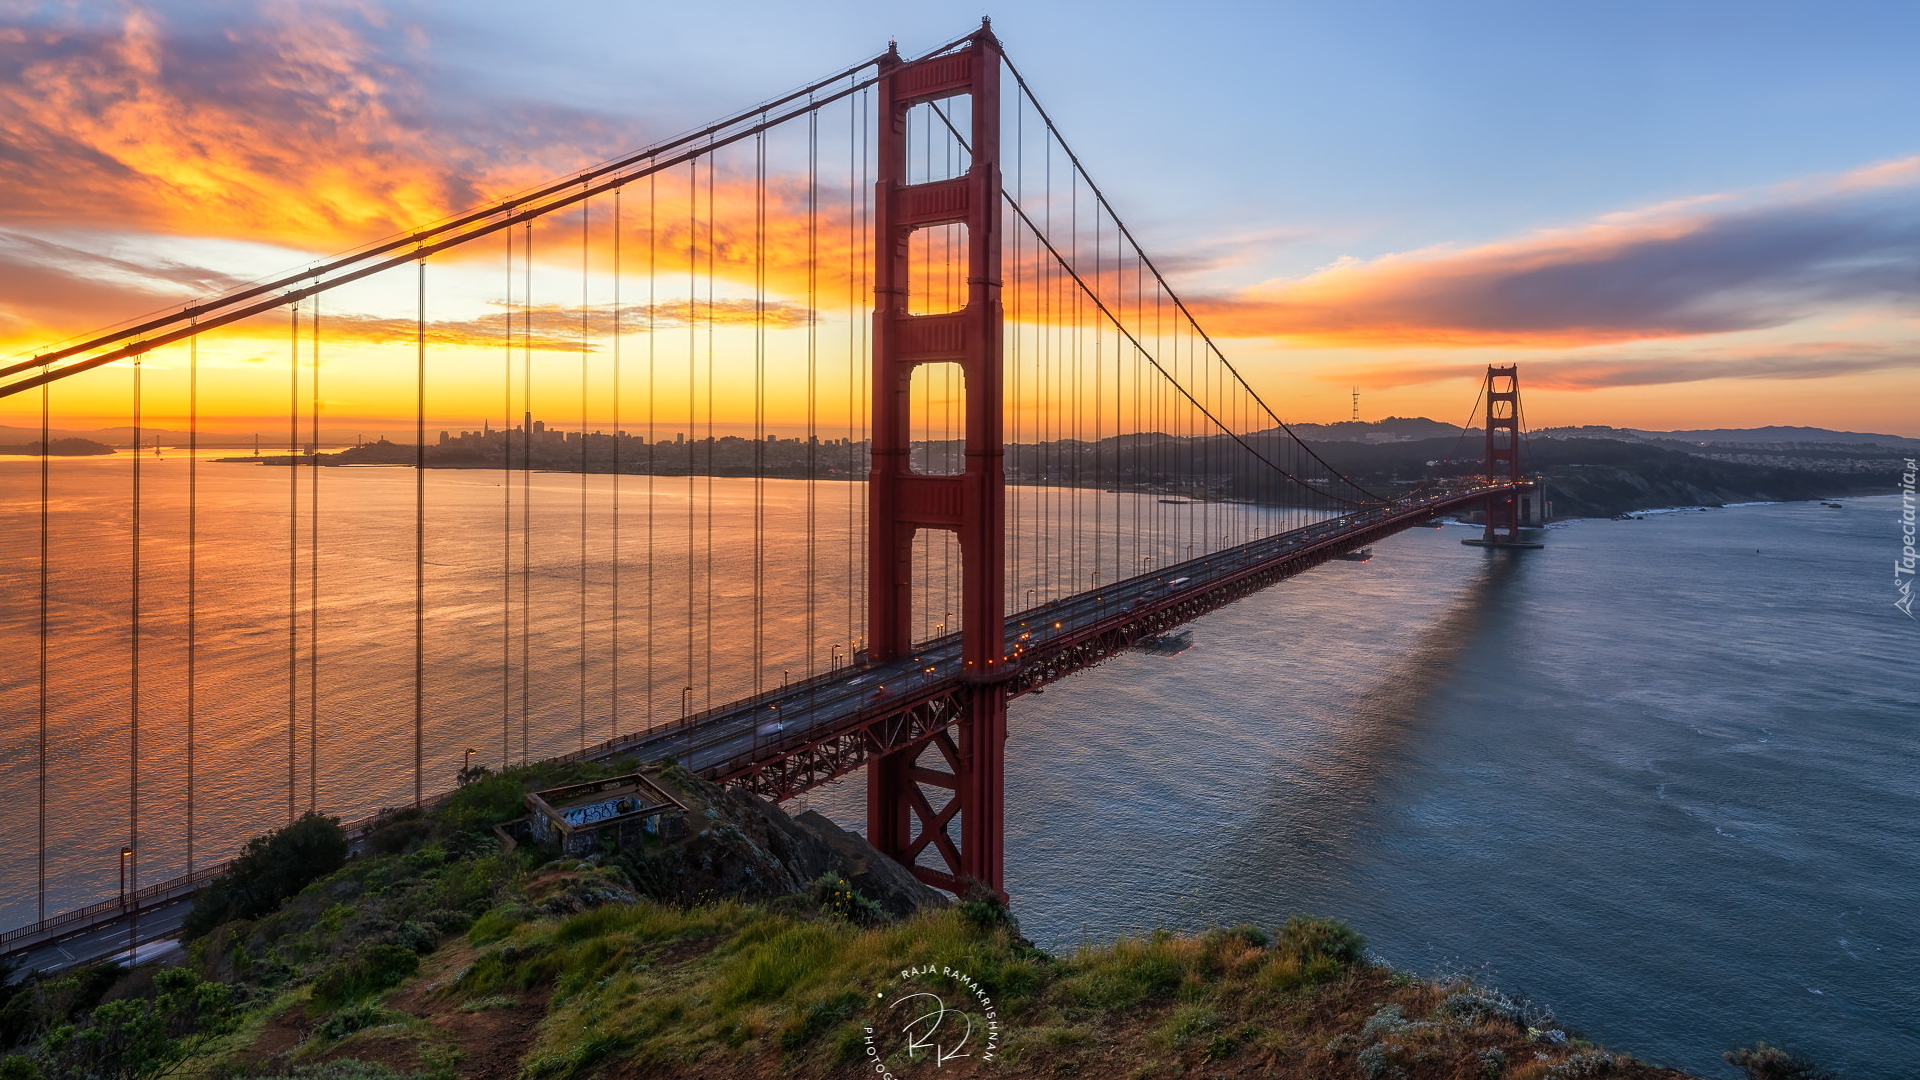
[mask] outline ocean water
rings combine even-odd
[[[1761,1039],[1795,1048],[1852,1078],[1920,1076],[1920,628],[1891,606],[1896,499],[1851,499],[1843,511],[1802,503],[1657,514],[1637,522],[1581,521],[1550,529],[1544,551],[1488,552],[1457,543],[1468,529],[1410,530],[1376,547],[1373,562],[1330,564],[1198,621],[1191,650],[1172,656],[1132,653],[1012,705],[1007,774],[1007,885],[1028,936],[1055,950],[1128,930],[1249,921],[1270,927],[1295,912],[1335,915],[1358,927],[1383,959],[1419,974],[1468,974],[1554,1007],[1566,1025],[1605,1045],[1708,1077],[1735,1076],[1719,1053]],[[809,799],[847,824],[860,822],[860,789],[848,782]]]
[[[1906,1077],[1920,1067],[1920,627],[1891,607],[1895,499],[1689,511],[1552,528],[1543,551],[1493,554],[1458,544],[1468,529],[1411,530],[1376,546],[1373,562],[1329,564],[1194,623],[1194,648],[1175,656],[1132,653],[1013,704],[1007,774],[1008,884],[1027,934],[1052,949],[1160,926],[1279,921],[1301,911],[1348,919],[1387,961],[1418,973],[1469,974],[1555,1007],[1566,1024],[1605,1044],[1711,1077],[1732,1076],[1719,1051],[1763,1038],[1810,1054],[1853,1077]],[[487,762],[551,753],[677,715],[687,686],[696,707],[831,661],[831,646],[858,636],[859,485],[770,482],[762,524],[763,646],[756,664],[729,661],[751,634],[751,481],[622,480],[622,658],[611,657],[611,486],[589,477],[586,605],[577,570],[580,478],[536,473],[532,542],[501,573],[503,492],[494,473],[431,471],[423,763],[426,790],[444,788],[470,746]],[[282,469],[203,464],[195,851],[205,861],[284,818],[288,801],[352,815],[412,797],[412,471],[325,470],[317,669],[308,667],[307,538],[302,536],[291,731],[288,688],[287,477]],[[126,462],[56,464],[48,841],[49,911],[113,896],[128,810]],[[183,465],[173,456],[144,471],[140,880],[184,870]],[[37,462],[0,460],[0,911],[7,926],[31,919],[37,902]],[[1015,503],[1026,529],[1078,523],[1045,546],[1025,536],[1014,600],[1051,579],[1167,562],[1276,525],[1255,512],[1028,490]],[[864,779],[856,774],[803,800],[859,828]],[[655,578],[644,586],[648,511]]]

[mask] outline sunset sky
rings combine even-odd
[[[1485,363],[1520,361],[1531,425],[1600,424],[1667,429],[1796,424],[1920,436],[1920,7],[1898,3],[1027,3],[992,13],[996,31],[1103,188],[1235,361],[1289,421],[1345,420],[1350,386],[1361,387],[1361,414],[1463,419]],[[0,355],[11,355],[349,248],[696,126],[881,51],[891,36],[910,54],[966,32],[983,12],[954,4],[757,4],[46,3],[0,0]],[[368,291],[327,301],[343,335],[324,396],[330,421],[371,424],[410,411],[405,372],[376,358],[411,334],[380,295]],[[210,413],[239,430],[286,381],[266,371],[266,327],[206,343]],[[446,267],[437,331],[450,349],[498,319],[495,265]],[[112,424],[117,375],[62,403],[76,424]],[[492,383],[449,405],[450,424],[500,410]],[[37,398],[0,400],[0,424],[37,424]],[[178,416],[178,380],[155,374],[154,416]],[[779,303],[799,303],[797,276],[775,273]],[[821,293],[846,312],[844,279]],[[410,298],[412,278],[384,288]]]

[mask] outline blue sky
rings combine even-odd
[[[1908,155],[1920,147],[1920,6],[1891,4],[1639,3],[1026,3],[994,14],[996,31],[1122,206],[1166,235],[1271,233],[1302,238],[1292,255],[1273,254],[1276,271],[1304,272],[1326,252],[1364,257],[1442,242],[1468,243],[1654,203],[1762,186]],[[893,35],[908,52],[965,32],[982,13],[977,4],[586,4],[530,16],[521,5],[419,6],[407,10],[433,30],[432,56],[450,68],[447,85],[488,96],[533,97],[676,128],[877,50]]]

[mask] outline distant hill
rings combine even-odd
[[[110,446],[84,438],[69,437],[50,439],[49,456],[89,456],[110,455],[117,452]],[[39,456],[41,452],[41,443],[37,439],[29,443],[12,444],[0,443],[0,456]]]
[[[1388,417],[1378,421],[1352,421],[1323,424],[1302,423],[1289,425],[1290,429],[1301,437],[1310,441],[1355,442],[1385,442],[1408,441],[1458,436],[1462,430],[1459,426],[1425,418]]]
[[[1594,438],[1641,441],[1742,446],[1839,445],[1873,445],[1901,449],[1920,449],[1920,440],[1888,434],[1849,432],[1810,427],[1777,425],[1756,428],[1659,431],[1640,429],[1623,429],[1604,426],[1545,428],[1529,433],[1541,438]]]
[[[1920,440],[1890,434],[1838,431],[1814,427],[1777,425],[1742,429],[1709,429],[1664,431],[1589,425],[1573,427],[1552,427],[1533,430],[1528,434],[1537,438],[1581,438],[1641,442],[1709,443],[1748,446],[1777,446],[1804,444],[1836,446],[1858,444],[1904,449],[1920,449]],[[1298,423],[1288,425],[1299,436],[1310,441],[1379,443],[1412,441],[1462,436],[1459,425],[1421,417],[1389,417],[1376,421],[1350,421],[1328,424]],[[1476,426],[1465,430],[1467,437],[1481,437],[1483,430]]]
[[[205,449],[252,448],[257,437],[266,449],[287,447],[288,437],[284,419],[277,430],[267,430],[257,434],[203,429],[198,436],[199,445]],[[64,439],[83,439],[115,447],[128,447],[135,441],[130,425],[96,429],[53,429],[49,433],[56,444]],[[188,445],[190,433],[184,430],[150,427],[143,427],[139,433],[142,447],[151,447],[156,441],[168,448]],[[38,443],[40,428],[0,425],[0,444]],[[322,445],[351,445],[359,436],[343,429],[332,430],[322,428]],[[303,425],[300,436],[303,442],[310,436]]]
[[[1814,499],[1853,494],[1878,494],[1894,490],[1901,460],[1874,444],[1801,444],[1798,450],[1750,451],[1726,443],[1707,448],[1674,440],[1562,437],[1530,439],[1526,444],[1521,468],[1546,475],[1556,518],[1605,516],[1658,507]],[[1463,447],[1457,438],[1381,444],[1326,442],[1317,450],[1333,467],[1376,493],[1395,494],[1426,479],[1475,474],[1481,469],[1481,450],[1471,440]]]

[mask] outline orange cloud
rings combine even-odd
[[[0,227],[0,340],[30,348],[229,288],[236,277],[212,268],[115,264],[112,237],[134,233],[245,240],[319,253],[356,247],[486,203],[644,142],[641,132],[591,114],[517,102],[488,102],[470,114],[451,115],[423,86],[419,59],[389,55],[408,35],[364,12],[279,3],[213,32],[171,25],[150,9],[128,5],[105,22],[77,15],[0,31]],[[651,258],[661,275],[696,271],[739,286],[763,280],[768,291],[833,307],[856,295],[849,267],[857,264],[843,197],[823,193],[813,213],[802,181],[775,176],[762,191],[733,159],[700,171],[694,191],[686,167],[627,189],[622,234],[628,276]],[[538,222],[535,255],[544,264],[579,265],[578,213],[566,211]],[[611,269],[611,199],[593,204],[590,258],[597,274]],[[483,242],[438,261],[498,259],[501,245]],[[756,225],[758,197],[765,197],[764,226]]]
[[[424,325],[427,344],[500,348],[510,335],[515,348],[577,353],[583,350],[582,334],[587,336],[585,352],[599,352],[617,326],[621,333],[661,332],[712,323],[719,327],[762,324],[773,330],[807,326],[814,316],[803,306],[774,301],[758,304],[753,300],[682,301],[647,305],[601,305],[585,308],[550,305],[505,310],[466,320],[430,320]],[[417,342],[421,327],[415,320],[346,314],[325,316],[325,339],[331,343],[410,344]]]
[[[1329,346],[1569,346],[1691,336],[1777,327],[1827,310],[1875,307],[1920,311],[1920,157],[1868,167],[1832,180],[1787,186],[1750,197],[1712,196],[1465,249],[1433,248],[1364,261],[1348,259],[1299,280],[1269,283],[1232,295],[1197,298],[1192,305],[1204,325],[1220,336],[1281,338]]]
[[[14,224],[130,229],[264,240],[332,251],[422,223],[585,161],[582,131],[606,139],[584,116],[567,125],[569,141],[551,140],[520,149],[504,140],[451,137],[429,121],[417,82],[401,65],[382,59],[365,22],[338,10],[287,4],[264,8],[261,21],[224,24],[222,35],[173,33],[151,10],[127,5],[116,26],[80,22],[16,28],[0,40],[0,138],[12,151],[0,156],[0,184],[8,191],[4,220]]]

